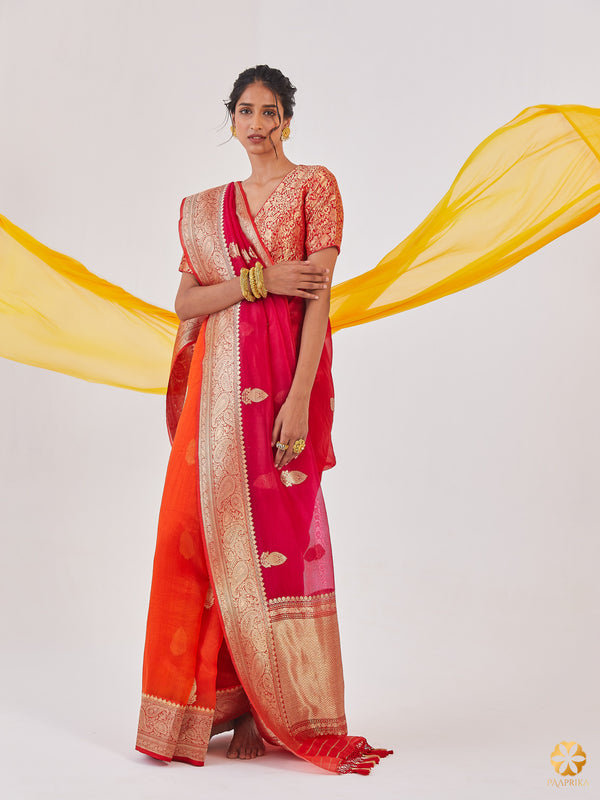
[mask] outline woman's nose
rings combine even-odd
[[[262,120],[259,114],[252,116],[251,125],[252,129],[256,130],[260,130],[262,127]]]

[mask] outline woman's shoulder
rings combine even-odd
[[[327,183],[337,183],[334,174],[326,167],[322,165],[310,165],[298,164],[295,169],[298,179],[303,182],[320,184]]]
[[[185,197],[183,202],[188,201],[209,201],[214,200],[220,197],[223,191],[229,184],[225,184],[207,189],[206,189]]]

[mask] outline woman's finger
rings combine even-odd
[[[290,463],[293,459],[297,458],[300,453],[294,453],[294,444],[299,440],[305,442],[308,434],[307,433],[303,435],[295,436],[290,437],[289,442],[289,446],[284,455],[281,461],[281,467],[283,467]]]
[[[325,282],[321,281],[309,281],[302,279],[304,280],[299,280],[294,284],[294,288],[303,290],[311,292],[325,289],[329,288],[329,284]]]
[[[281,411],[276,417],[273,428],[272,435],[272,447],[275,447],[277,441],[280,434],[282,424],[281,415]]]
[[[283,466],[285,462],[285,458],[290,449],[289,437],[282,434],[276,444],[275,466],[278,470]],[[280,447],[277,446],[279,443]],[[285,449],[282,447],[285,446]]]
[[[305,281],[313,283],[320,283],[329,282],[329,276],[327,272],[318,271],[320,272],[301,272],[297,274],[296,279],[298,281]]]

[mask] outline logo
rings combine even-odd
[[[581,746],[575,742],[563,742],[556,745],[556,746],[550,758],[556,772],[564,776],[573,776],[579,774],[586,762],[586,755]]]
[[[548,779],[548,785],[559,786],[589,786],[589,782],[580,778],[575,778],[581,771],[586,763],[586,754],[578,742],[569,742],[563,741],[556,745],[551,755],[551,762],[555,771],[560,777]]]

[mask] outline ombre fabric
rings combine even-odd
[[[511,267],[530,253],[596,215],[600,209],[600,109],[577,105],[541,105],[527,108],[485,139],[470,155],[445,196],[423,222],[371,270],[332,288],[331,330],[356,325],[418,306],[481,282]],[[165,393],[178,321],[173,313],[146,303],[87,271],[80,263],[41,244],[0,215],[0,356],[94,381],[148,392]]]
[[[185,402],[175,435],[161,512],[145,651],[143,692],[137,748],[158,758],[203,763],[212,720],[227,721],[217,710],[218,686],[250,704],[260,730],[267,740],[333,772],[368,772],[388,751],[372,749],[362,737],[348,737],[344,710],[343,681],[329,531],[320,484],[322,470],[334,464],[331,442],[333,387],[331,376],[331,335],[328,329],[311,396],[306,449],[284,470],[275,469],[271,437],[274,420],[292,384],[301,336],[304,302],[272,294],[256,303],[241,302],[207,317],[194,349]],[[182,207],[180,230],[187,264],[203,285],[231,279],[260,259],[267,270],[273,259],[260,234],[297,215],[307,226],[293,225],[277,244],[287,258],[301,258],[314,249],[341,245],[342,208],[334,178],[325,169],[300,167],[277,188],[253,221],[240,183],[222,187],[187,198]],[[241,709],[232,705],[229,712],[237,717]],[[216,613],[223,629],[218,637]]]

